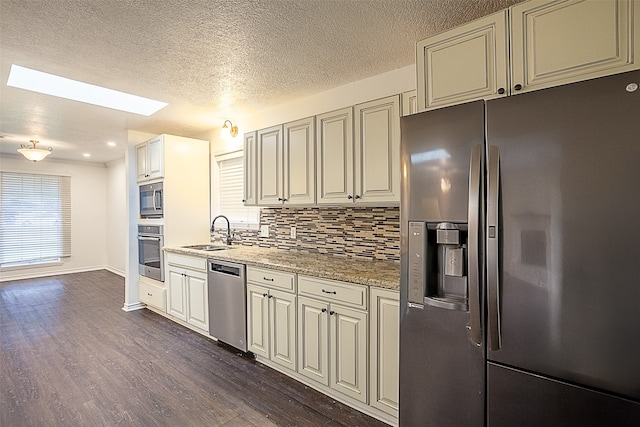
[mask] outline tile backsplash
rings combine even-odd
[[[315,208],[261,208],[260,224],[269,226],[269,237],[260,237],[260,230],[232,229],[235,244],[239,244],[311,253],[320,253],[362,259],[379,259],[399,262],[400,231],[399,226],[399,208],[343,207]],[[223,241],[227,231],[220,227],[212,236],[212,241]],[[291,238],[291,226],[296,227],[296,239]]]

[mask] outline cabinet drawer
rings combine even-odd
[[[289,273],[253,267],[247,267],[247,281],[254,284],[280,289],[291,292],[295,292],[295,286],[296,282],[294,273]]]
[[[367,309],[367,287],[365,286],[325,279],[316,278],[304,276],[298,276],[298,294],[322,299],[326,301],[339,303],[345,305],[361,309]]]
[[[165,312],[166,300],[166,289],[155,285],[140,281],[139,284],[139,297],[141,302],[159,309]]]
[[[206,259],[198,257],[172,253],[166,253],[168,264],[185,267],[193,269],[202,271],[206,271],[207,266],[206,263]]]

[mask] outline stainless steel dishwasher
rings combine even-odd
[[[212,259],[208,259],[208,295],[209,317],[209,331],[211,336],[245,352],[247,351],[246,300],[245,265]]]

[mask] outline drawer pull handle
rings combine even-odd
[[[275,280],[272,278],[268,278],[263,276],[263,280],[272,282]]]
[[[337,292],[335,291],[328,291],[324,289],[322,289],[323,294],[324,293],[331,294],[337,294]]]

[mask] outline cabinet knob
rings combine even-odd
[[[267,293],[263,293],[263,297],[267,297],[269,295]]]
[[[335,310],[334,312],[333,310],[329,312],[330,315],[334,315],[335,314]]]
[[[355,194],[354,199],[359,199],[362,197],[358,195],[356,195]]]
[[[519,91],[522,89],[522,85],[521,84],[517,84],[514,86],[514,90]]]
[[[348,195],[347,197],[349,200],[353,199],[353,196],[352,195]]]
[[[279,201],[284,201],[284,199],[279,197],[278,200]]]
[[[328,310],[326,308],[322,308],[321,311],[322,312],[324,313]]]
[[[283,198],[282,200],[283,202],[287,202],[289,200],[287,198]]]
[[[273,298],[273,295],[268,295],[268,297],[269,299]]]
[[[246,199],[242,199],[242,203],[246,203]]]
[[[497,92],[499,93],[497,94],[501,94],[501,95],[505,93],[505,89],[503,88],[499,88]]]

